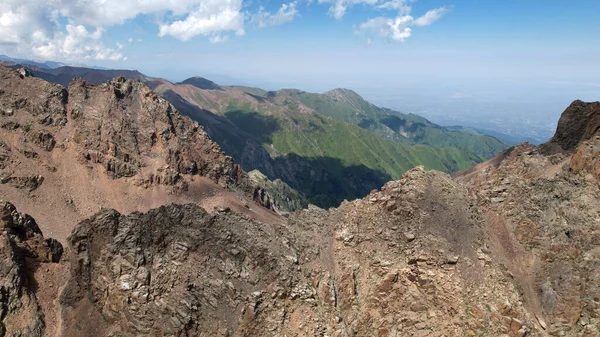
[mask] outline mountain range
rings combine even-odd
[[[458,171],[490,158],[505,148],[505,144],[495,138],[481,134],[468,134],[440,127],[418,116],[376,107],[349,89],[336,89],[322,94],[310,93],[294,89],[288,89],[268,92],[258,88],[239,86],[221,86],[203,77],[193,77],[179,83],[149,77],[136,71],[120,70],[104,70],[70,67],[44,69],[29,66],[33,74],[48,81],[66,86],[73,78],[82,78],[92,84],[101,84],[116,76],[142,81],[186,115],[203,125],[210,137],[246,171],[258,170],[271,180],[279,180],[289,186],[271,193],[281,195],[283,191],[299,196],[300,203],[279,202],[282,211],[294,211],[310,203],[323,207],[335,206],[345,199],[361,197],[392,179],[398,179],[404,172],[418,165],[446,172]]]
[[[574,101],[561,116],[554,138],[539,147],[526,143],[502,151],[496,157],[451,175],[417,166],[365,196],[325,210],[313,205],[283,216],[263,186],[283,185],[257,173],[247,173],[214,142],[203,126],[186,116],[142,82],[119,77],[96,86],[77,78],[66,88],[33,76],[27,69],[13,70],[0,66],[0,288],[0,336],[376,336],[599,336],[600,314],[600,232],[598,228],[600,209],[600,102]],[[274,97],[260,101],[254,106],[273,105],[271,114],[294,127],[293,119],[306,114],[308,127],[330,128],[326,123],[373,136],[400,148],[437,150],[432,146],[385,139],[366,129],[322,115],[323,124],[312,126],[316,112],[291,100],[298,113],[288,116],[283,102],[290,97]],[[218,101],[228,88],[206,90]]]

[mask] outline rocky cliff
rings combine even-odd
[[[249,187],[249,183],[239,166],[235,164],[231,158],[223,154],[219,146],[211,141],[200,125],[181,115],[169,104],[140,82],[136,82],[120,77],[103,85],[97,86],[90,85],[82,80],[74,80],[69,87],[68,112],[73,130],[72,141],[83,146],[81,154],[85,161],[102,164],[110,177],[115,178],[138,176],[142,184],[157,184],[174,185],[181,189],[185,189],[185,181],[181,175],[198,175],[206,177],[225,187],[232,186]]]
[[[54,239],[45,239],[35,221],[28,215],[19,213],[13,205],[0,200],[0,336],[33,336],[43,336],[45,325],[44,317],[36,293],[38,286],[34,273],[45,264],[59,262],[63,251],[62,245]]]
[[[572,103],[563,113],[559,119],[557,131],[550,141],[542,146],[548,152],[552,150],[559,151],[573,151],[581,142],[586,140],[597,134],[600,129],[600,102],[594,102],[588,103],[577,100]]]
[[[66,272],[53,275],[62,285],[58,291],[47,292],[48,283],[37,281],[38,287],[28,286],[27,273],[19,270],[58,259],[60,248],[53,240],[44,240],[36,228],[29,236],[7,231],[8,266],[14,266],[0,278],[13,295],[3,302],[24,304],[2,307],[2,332],[8,335],[113,336],[165,335],[176,336],[600,336],[600,217],[597,151],[600,140],[595,123],[598,111],[583,108],[574,113],[568,108],[553,140],[540,148],[526,143],[510,149],[491,160],[453,175],[416,168],[361,199],[342,203],[339,207],[326,210],[312,206],[275,221],[262,221],[259,209],[244,213],[221,206],[209,212],[196,203],[169,204],[132,214],[104,208],[77,224],[66,240],[66,252],[58,265]],[[183,145],[195,132],[157,116],[161,101],[128,99],[146,95],[144,89],[118,79],[104,87],[71,84],[65,111],[54,112],[48,131],[78,125],[86,134],[71,130],[69,142],[78,144],[75,158],[86,165],[102,168],[107,179],[134,186],[153,168],[151,158],[172,169],[192,183],[191,160],[220,190],[245,177],[220,169],[202,170],[206,151]],[[6,131],[7,167],[15,166],[14,151],[20,161],[33,160],[15,147],[15,134],[28,135],[20,128]],[[33,260],[17,260],[23,250],[11,247],[26,247]],[[79,120],[77,102],[84,106],[82,114],[97,117]],[[14,223],[32,224],[14,216],[2,216]],[[166,155],[172,147],[181,148],[181,156]],[[167,139],[162,138],[163,125],[174,125],[175,132],[168,127]],[[44,155],[43,145],[31,145],[37,154]],[[581,127],[578,113],[585,113],[587,123]],[[62,135],[50,152],[61,150]],[[18,214],[6,205],[4,214]],[[141,130],[156,130],[156,137]],[[134,130],[132,124],[147,126]],[[50,231],[56,223],[45,224]]]
[[[120,77],[98,86],[91,85],[80,79],[74,80],[67,91],[62,87],[34,77],[25,68],[15,71],[0,66],[0,192],[8,199],[29,211],[44,224],[49,223],[70,222],[62,227],[55,226],[50,233],[64,241],[76,223],[98,211],[102,206],[116,208],[123,212],[142,211],[171,202],[183,203],[194,202],[210,209],[214,207],[232,207],[239,212],[245,212],[263,220],[278,221],[276,215],[271,215],[258,205],[273,205],[269,195],[251,181],[245,172],[211,140],[200,125],[183,116],[167,102],[141,83]],[[46,206],[40,206],[36,200],[51,200]]]

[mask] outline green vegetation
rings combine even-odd
[[[321,95],[294,90],[261,93],[260,89],[244,88],[253,94],[243,94],[237,91],[211,91],[209,95],[202,90],[192,93],[186,93],[188,101],[171,91],[161,93],[181,111],[204,125],[210,136],[247,171],[258,170],[272,180],[279,179],[301,193],[310,202],[322,207],[337,206],[343,199],[352,199],[366,195],[370,190],[379,188],[387,181],[400,178],[404,172],[420,164],[429,169],[451,172],[467,168],[488,158],[504,148],[503,144],[490,137],[445,130],[416,115],[398,113],[375,107],[351,91],[338,89]],[[295,193],[280,184],[267,186],[282,200]],[[298,207],[297,203],[279,203],[285,207]],[[408,137],[392,130],[404,132]]]
[[[265,96],[275,98],[288,97],[295,98],[318,113],[342,121],[353,124],[370,131],[384,138],[407,144],[423,144],[438,148],[453,147],[469,150],[485,159],[489,159],[506,148],[505,144],[495,138],[480,134],[475,136],[447,129],[434,124],[422,117],[412,114],[406,114],[388,109],[380,108],[366,101],[354,91],[346,89],[336,89],[322,94],[310,93],[298,90],[285,89],[275,92],[269,92]]]
[[[245,86],[239,86],[231,85],[229,86],[223,86],[223,88],[230,90],[236,90],[248,93],[249,94],[256,96],[265,96],[267,92],[268,91],[263,90],[263,89]]]

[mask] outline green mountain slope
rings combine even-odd
[[[486,159],[470,151],[453,147],[436,147],[420,144],[409,144],[382,137],[375,133],[351,123],[317,113],[303,101],[289,95],[261,96],[230,89],[225,91],[213,90],[202,90],[189,85],[175,85],[165,81],[151,82],[153,88],[182,112],[204,125],[210,136],[247,171],[258,169],[271,179],[280,179],[306,196],[310,202],[325,207],[336,205],[344,199],[351,199],[363,196],[373,189],[379,188],[387,181],[400,178],[403,173],[415,166],[422,165],[427,168],[448,172],[464,169]]]
[[[296,99],[319,114],[350,123],[373,132],[382,137],[406,144],[424,144],[439,148],[448,147],[455,147],[468,150],[486,159],[490,158],[507,147],[507,146],[497,139],[483,134],[469,135],[459,131],[447,129],[434,124],[422,117],[412,114],[406,114],[376,106],[363,99],[360,95],[349,89],[335,89],[322,94],[312,93],[294,89],[283,89],[283,90],[267,92],[264,97],[275,99],[284,97]],[[258,93],[254,88],[238,88],[244,91]]]

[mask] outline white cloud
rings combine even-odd
[[[270,26],[279,25],[288,22],[292,21],[299,13],[296,7],[297,3],[296,1],[287,4],[283,4],[277,12],[273,14],[265,11],[263,7],[260,7],[259,11],[255,14],[251,16],[253,22],[261,28]]]
[[[441,7],[431,10],[430,10],[424,15],[418,18],[414,21],[414,24],[418,26],[426,26],[431,24],[439,19],[451,9],[447,7]]]
[[[32,42],[31,49],[34,54],[45,59],[66,60],[72,61],[77,60],[86,59],[109,60],[116,61],[124,59],[124,55],[117,51],[123,47],[117,44],[117,50],[105,47],[100,40],[104,32],[100,27],[95,32],[89,32],[84,25],[67,25],[66,28],[67,33],[58,33],[51,39],[39,34]]]
[[[8,53],[29,57],[54,58],[66,61],[73,61],[79,58],[91,58],[116,60],[125,58],[118,51],[122,49],[118,44],[116,49],[105,47],[103,43],[104,27],[122,24],[141,15],[154,15],[159,23],[159,36],[171,36],[184,41],[198,35],[210,36],[211,42],[228,40],[221,33],[234,32],[238,35],[244,35],[245,15],[241,12],[243,0],[64,0],[1,0],[0,5],[0,48]],[[132,43],[134,38],[129,38],[127,42]],[[76,47],[71,41],[77,41]],[[68,25],[59,23],[67,21]]]
[[[398,11],[402,15],[409,14],[411,10],[409,3],[413,2],[415,0],[391,0],[383,3],[377,6],[379,9],[390,10],[394,10]]]
[[[197,35],[210,35],[228,31],[232,31],[239,35],[245,35],[244,24],[244,16],[241,12],[242,4],[242,0],[205,0],[198,5],[193,12],[189,13],[185,19],[181,20],[177,20],[171,23],[164,23],[159,26],[159,36],[163,36],[170,35],[180,40],[185,41]]]
[[[390,38],[397,41],[403,41],[411,36],[411,29],[409,26],[413,21],[412,16],[407,15],[405,16],[399,16],[395,18],[391,18],[379,17],[371,19],[359,25],[359,30],[361,31],[374,32],[385,38]]]
[[[121,60],[126,58],[122,54],[123,46],[108,38],[104,31],[110,27],[123,24],[141,15],[152,16],[158,26],[160,38],[170,36],[186,42],[196,36],[204,36],[212,43],[226,42],[232,34],[240,36],[246,34],[245,23],[252,23],[258,27],[278,25],[292,21],[299,15],[298,0],[288,0],[275,12],[269,12],[262,7],[252,10],[247,9],[252,0],[0,0],[0,51],[24,57],[52,58],[61,61],[75,61],[85,59]],[[380,16],[358,25],[361,32],[373,33],[394,40],[402,41],[411,36],[413,27],[430,25],[450,10],[447,6],[431,10],[416,19],[412,19],[410,6],[415,0],[318,0],[318,4],[326,4],[330,16],[340,20],[351,7],[361,5],[377,10],[396,12],[392,17]],[[126,42],[132,43],[136,40],[131,36]],[[106,47],[117,44],[114,48]]]
[[[98,28],[91,32],[84,26],[69,24],[61,28],[57,20],[59,12],[56,6],[61,4],[56,0],[41,1],[37,0],[27,0],[23,1],[11,0],[4,0],[0,5],[0,47],[17,56],[21,56],[68,61],[72,61],[89,58],[118,60],[124,57],[115,50],[104,46],[101,40],[104,33],[103,28]]]
[[[398,10],[398,16],[391,18],[381,16],[369,20],[360,24],[358,28],[358,32],[362,32],[368,34],[376,34],[383,38],[390,39],[397,41],[403,41],[412,36],[412,26],[426,26],[431,24],[440,18],[450,10],[448,7],[442,7],[431,10],[419,18],[415,19],[410,15],[410,7],[400,6],[402,2],[407,5],[408,1],[397,1],[392,5],[388,5]],[[369,36],[368,41],[372,41]],[[391,1],[385,4],[387,4],[395,1]]]
[[[95,26],[101,26],[121,24],[128,20],[144,14],[157,14],[162,18],[168,11],[175,15],[184,15],[189,13],[200,7],[210,7],[217,3],[230,1],[206,0],[98,0],[48,0],[53,3],[58,3],[58,9],[63,16],[68,17],[75,23],[79,24]],[[42,4],[44,0],[38,1]]]
[[[330,3],[331,5],[329,9],[329,14],[335,18],[339,20],[345,15],[347,9],[355,5],[361,4],[375,6],[380,0],[318,0],[318,3],[321,4]]]
[[[34,35],[49,35],[55,30],[57,25],[55,21],[56,13],[50,8],[37,5],[38,0],[26,0],[22,1],[10,0],[3,0],[0,3],[0,44],[17,44],[25,42]]]

